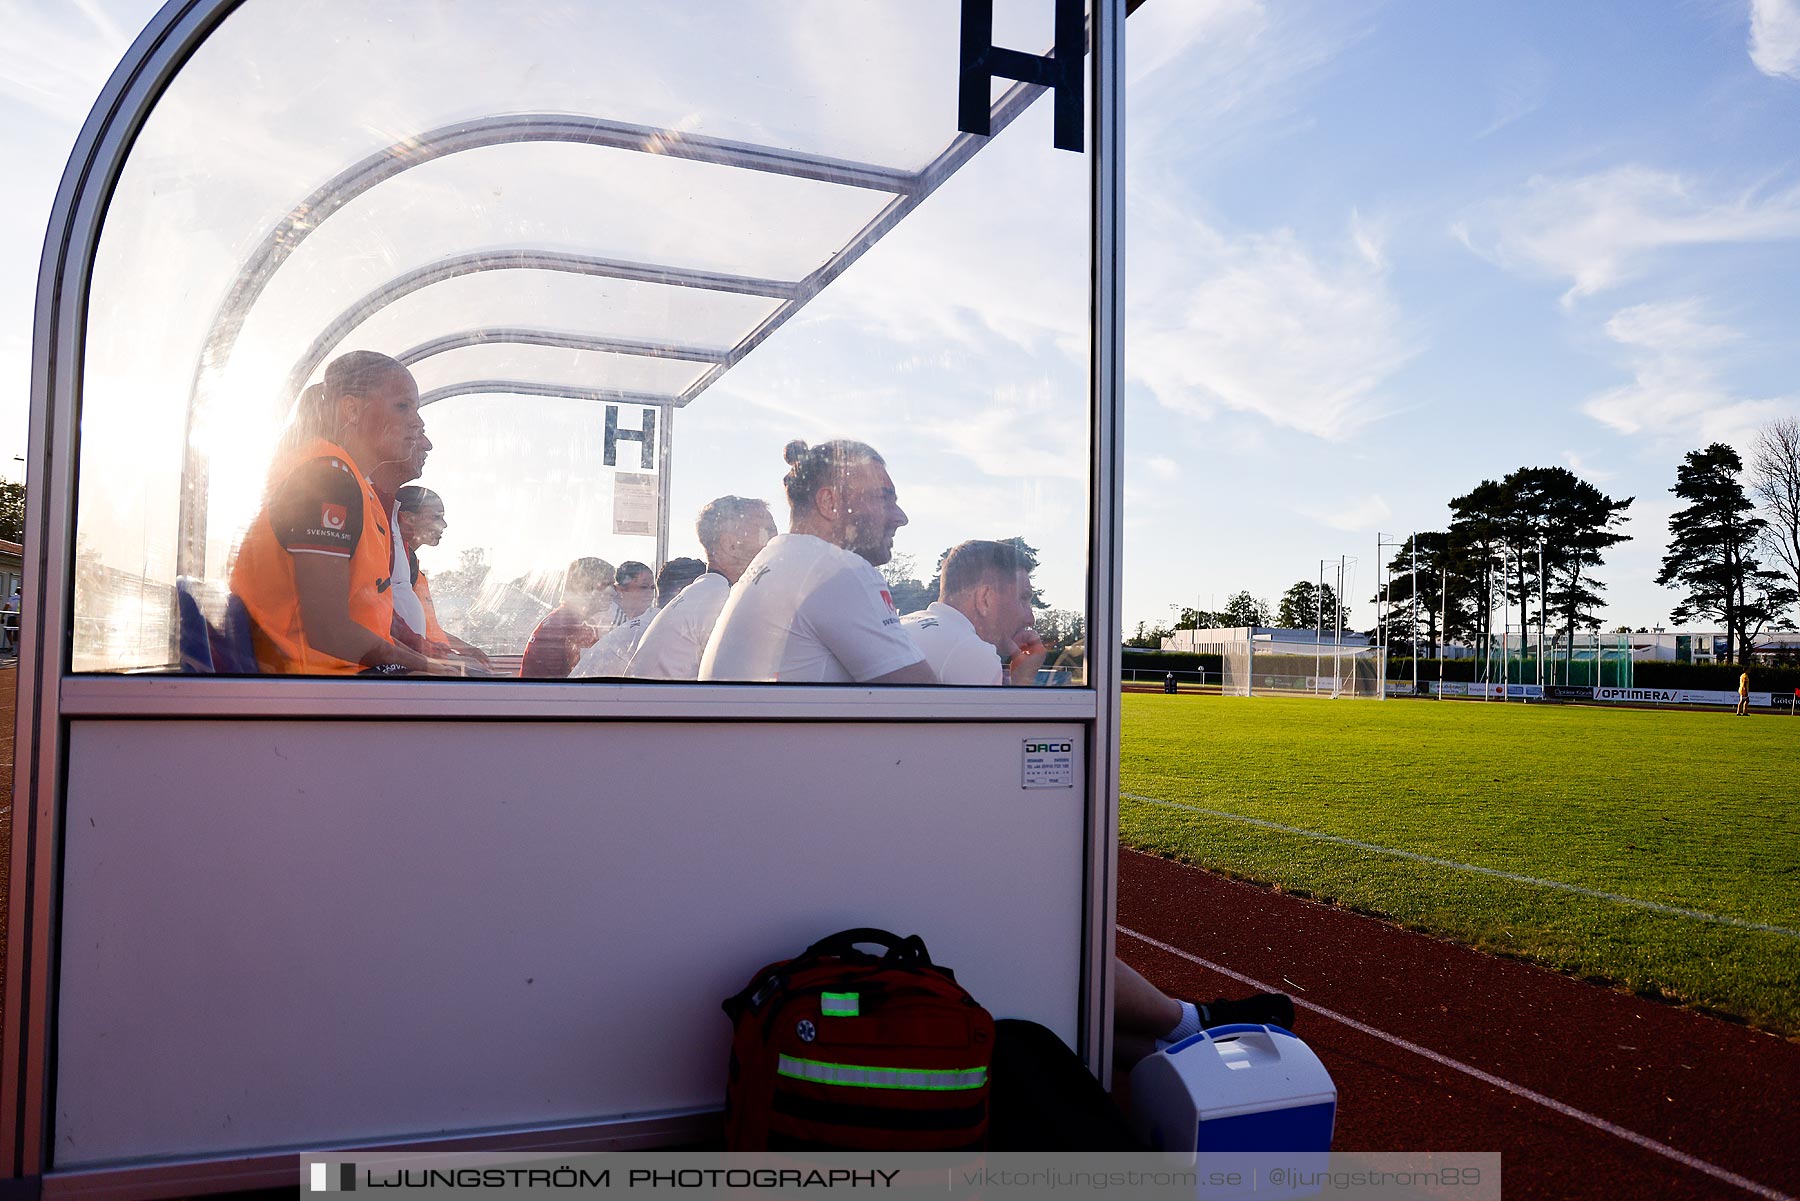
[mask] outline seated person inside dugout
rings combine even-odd
[[[662,606],[643,634],[628,670],[636,678],[670,680],[696,680],[703,652],[731,590],[753,558],[776,536],[776,527],[766,501],[726,495],[709,502],[699,514],[695,532],[707,556],[706,572]]]
[[[613,601],[615,570],[605,559],[586,557],[573,561],[565,574],[561,602],[540,621],[529,639],[520,666],[520,678],[567,678],[581,655],[613,623],[619,607]]]
[[[948,685],[1033,685],[1047,649],[1032,627],[1030,567],[1014,545],[998,541],[970,540],[950,549],[940,567],[940,598],[924,610],[904,617],[902,625],[921,650],[939,682]]]
[[[636,615],[616,625],[580,656],[570,677],[621,677],[629,674],[628,668],[646,630],[662,606],[671,600],[704,572],[705,566],[700,560],[684,557],[668,560],[656,577],[656,603]]]
[[[602,625],[602,631],[627,623],[649,611],[655,603],[657,576],[647,564],[633,560],[627,560],[619,565],[616,571],[612,607],[609,620]]]
[[[784,479],[791,515],[789,533],[775,536],[752,561],[731,590],[702,658],[699,679],[709,681],[773,681],[793,683],[933,684],[937,682],[919,650],[902,629],[888,586],[876,568],[890,560],[895,532],[908,521],[882,457],[866,444],[841,439],[812,447],[796,439],[783,450],[790,469]]]
[[[398,361],[375,352],[357,350],[329,363],[323,382],[303,391],[271,464],[263,504],[240,544],[230,575],[231,588],[248,611],[259,670],[274,674],[341,675],[402,672],[464,674],[464,667],[394,640],[396,539],[389,493],[419,473],[430,446],[419,411],[417,387],[409,371]]]
[[[439,622],[430,591],[428,577],[421,569],[418,556],[420,546],[438,546],[447,525],[444,503],[435,491],[419,486],[402,486],[395,494],[395,519],[406,555],[406,568],[411,584],[411,594],[417,602],[416,614],[404,614],[400,608],[406,596],[396,591],[396,620],[403,623],[424,641],[426,652],[434,657],[465,657],[484,670],[491,668],[488,656],[482,650],[444,630]],[[417,616],[418,626],[412,624],[411,616]]]

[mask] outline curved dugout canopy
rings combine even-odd
[[[241,4],[224,17],[155,103],[109,203],[92,294],[83,404],[81,529],[90,569],[77,583],[76,669],[154,668],[171,658],[168,586],[176,576],[209,582],[214,610],[237,540],[259,506],[269,454],[294,397],[337,353],[380,349],[414,368],[436,450],[422,482],[446,496],[452,533],[430,570],[457,566],[467,551],[542,604],[570,559],[586,554],[653,562],[695,554],[691,517],[710,496],[733,492],[779,501],[780,446],[790,437],[854,436],[905,462],[911,440],[937,463],[897,481],[919,527],[902,545],[927,580],[942,549],[967,536],[1024,536],[1061,580],[1046,603],[1084,610],[1088,465],[1089,156],[1081,149],[1087,18],[1082,4],[1037,0],[961,5],[729,5],[729,21],[707,6],[392,6],[354,15],[319,4]],[[952,528],[950,507],[1010,514],[1000,528]],[[978,155],[1000,161],[958,188]],[[697,420],[675,416],[705,395]],[[506,595],[470,602],[504,610]]]

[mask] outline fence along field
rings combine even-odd
[[[1384,703],[1129,693],[1124,699],[1120,830],[1123,844],[1382,916],[1487,950],[1737,1017],[1793,1038],[1800,1037],[1800,803],[1794,776],[1800,761],[1800,719],[1705,712],[1398,701]]]

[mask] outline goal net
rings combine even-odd
[[[1237,640],[1202,643],[1199,648],[1202,653],[1219,655],[1221,664],[1221,695],[1243,696],[1276,694],[1375,698],[1380,695],[1378,650],[1374,647],[1283,643],[1246,637]]]

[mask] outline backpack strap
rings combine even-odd
[[[816,942],[798,957],[797,962],[832,956],[842,956],[854,953],[857,944],[871,944],[884,948],[883,962],[896,966],[930,967],[931,959],[922,939],[916,934],[903,938],[881,929],[864,927],[841,931]]]
[[[902,937],[881,929],[864,927],[844,930],[817,941],[794,959],[771,964],[758,973],[740,992],[724,1000],[721,1007],[734,1024],[742,1013],[759,1008],[770,995],[785,989],[787,980],[794,974],[825,959],[838,958],[912,970],[926,969],[954,979],[949,970],[933,964],[925,945],[918,934]],[[879,958],[857,949],[859,944],[870,944],[883,948],[885,953]]]

